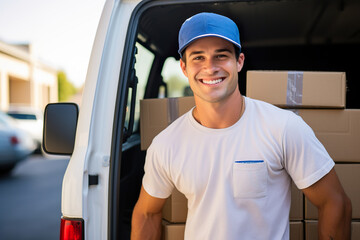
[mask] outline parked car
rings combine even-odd
[[[5,112],[0,112],[0,173],[8,173],[14,168],[16,164],[23,160],[31,154],[33,153],[36,148],[36,143],[32,137],[27,132],[23,130],[18,127],[16,121],[9,116],[4,113]]]
[[[346,72],[347,80],[346,108],[360,108],[360,96],[358,92],[360,75],[358,60],[360,53],[360,4],[356,1],[339,1],[335,0],[321,1],[305,0],[301,1],[247,0],[175,0],[171,1],[149,0],[142,1],[138,0],[127,1],[107,0],[104,7],[92,50],[79,115],[76,105],[65,103],[48,105],[45,115],[44,150],[51,153],[72,155],[63,180],[61,212],[61,239],[112,240],[130,238],[132,211],[140,191],[146,152],[141,150],[140,145],[141,133],[138,122],[138,100],[163,96],[173,96],[170,81],[167,82],[165,73],[172,72],[180,66],[168,65],[179,60],[177,37],[180,26],[188,18],[198,12],[213,12],[225,15],[234,20],[239,27],[241,40],[246,59],[245,64],[239,75],[239,87],[242,94],[246,95],[246,70],[280,70],[333,71]]]
[[[36,142],[38,152],[41,148],[42,139],[43,131],[43,114],[41,110],[29,107],[17,106],[12,106],[8,109],[7,114],[10,116],[16,119],[20,128],[28,132],[33,138]]]

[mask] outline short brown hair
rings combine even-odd
[[[238,59],[240,55],[241,51],[240,50],[237,46],[233,44],[235,52],[235,58]],[[186,65],[186,53],[185,55],[186,48],[182,51],[181,56],[182,56],[181,59]]]

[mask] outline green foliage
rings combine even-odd
[[[68,80],[65,72],[61,71],[59,71],[57,76],[58,80],[58,94],[59,102],[63,102],[66,101],[78,91],[76,87],[70,82]]]

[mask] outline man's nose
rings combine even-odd
[[[218,65],[216,63],[213,59],[210,58],[208,59],[204,62],[204,69],[208,74],[212,74],[218,71],[219,69]]]

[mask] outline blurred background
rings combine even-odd
[[[0,213],[0,240],[45,239],[59,239],[61,208],[61,192],[62,178],[69,160],[69,157],[51,157],[41,151],[43,112],[45,105],[52,102],[77,102],[81,107],[81,95],[93,42],[105,0],[30,0],[0,0]]]

